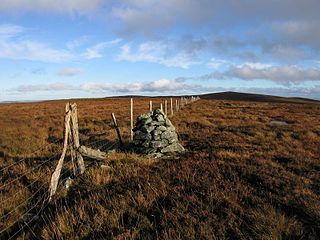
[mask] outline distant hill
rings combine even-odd
[[[320,101],[304,98],[291,98],[275,96],[270,95],[254,94],[247,93],[231,92],[218,92],[220,93],[215,93],[200,95],[200,98],[205,99],[227,100],[242,101],[263,102],[287,103],[303,104],[304,103],[320,103]]]

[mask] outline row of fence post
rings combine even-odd
[[[199,100],[201,98],[197,96],[197,97],[192,96],[190,97],[184,97],[176,98],[175,101],[175,108],[174,110],[174,105],[173,98],[170,98],[170,116],[174,116],[174,112],[179,112],[179,110],[189,104]],[[132,142],[133,138],[133,128],[134,124],[133,111],[133,100],[131,97],[130,102],[130,125],[131,129],[130,134],[130,139]],[[166,98],[163,103],[161,101],[159,109],[167,115],[168,115],[168,101]],[[153,109],[153,103],[151,99],[149,102],[149,111],[151,112]]]
[[[106,153],[81,145],[79,139],[79,132],[77,110],[77,105],[68,103],[66,106],[65,113],[64,141],[62,153],[55,170],[52,174],[49,189],[49,202],[55,194],[58,184],[62,167],[66,153],[67,149],[70,148],[71,155],[71,159],[73,164],[73,168],[74,174],[82,174],[85,170],[85,166],[83,156],[100,160],[106,158]],[[182,97],[178,99],[175,99],[175,110],[173,107],[173,98],[170,98],[170,116],[173,116],[174,112],[177,112],[185,106],[200,99],[199,97],[195,97]],[[134,115],[134,102],[132,98],[130,100],[130,139],[133,140]],[[123,144],[120,133],[114,113],[111,113],[115,128],[116,129],[120,144],[121,147]],[[168,116],[168,100],[166,99],[160,103],[160,108],[162,112],[164,109],[164,114]],[[153,111],[153,104],[151,99],[149,105],[149,112]]]

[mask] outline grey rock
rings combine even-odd
[[[165,116],[165,114],[160,110],[162,109],[155,109],[153,112],[153,116],[160,115]]]
[[[150,117],[151,119],[152,113],[150,112],[140,115],[137,119],[137,123],[138,122],[142,121],[140,122],[146,122],[146,119],[147,121]]]
[[[169,126],[167,127],[173,126],[173,125],[169,119],[167,117],[165,120],[165,126]]]
[[[168,129],[164,126],[158,126],[156,129],[162,132],[166,131]]]
[[[143,125],[140,129],[141,131],[145,133],[149,133],[153,131],[155,128],[155,126]]]
[[[158,152],[157,152],[155,153],[148,154],[148,157],[155,158],[160,158],[164,155]]]
[[[145,149],[142,151],[146,154],[152,154],[157,152],[157,149],[151,148],[147,148],[149,149]]]
[[[176,130],[174,126],[172,125],[173,126],[168,126],[166,127],[167,131],[175,132],[174,131]]]
[[[149,147],[150,143],[151,142],[147,140],[141,144],[142,147],[147,148]]]
[[[113,169],[110,167],[110,166],[102,164],[101,166],[100,164],[100,168],[107,170]]]
[[[173,143],[175,144],[172,144],[166,147],[161,150],[161,153],[178,152],[180,152],[180,153],[185,151],[185,150],[182,145],[178,143]]]
[[[154,136],[161,135],[162,133],[163,132],[157,129],[155,130],[150,133]]]
[[[147,133],[145,133],[141,131],[139,131],[139,130],[135,132],[134,136],[134,140],[150,140],[152,139],[151,134]]]
[[[161,135],[159,134],[157,135],[153,135],[153,140],[161,140]]]
[[[170,141],[177,140],[177,134],[175,132],[171,132],[167,131],[165,133],[164,131],[161,135],[161,138],[164,139],[166,139]]]
[[[135,140],[134,139],[133,144],[137,146],[138,145],[139,145],[143,142],[140,140]]]
[[[68,189],[70,188],[73,182],[73,179],[69,177],[65,180],[65,188]]]
[[[150,147],[155,149],[162,148],[168,145],[168,142],[166,141],[151,141],[150,143]]]
[[[163,115],[158,115],[157,114],[156,119],[159,123],[165,123],[165,120]]]

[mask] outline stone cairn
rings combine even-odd
[[[137,152],[144,154],[152,155],[158,157],[171,153],[180,153],[185,151],[182,145],[178,143],[178,137],[175,131],[175,128],[167,117],[160,109],[155,109],[157,110],[140,115],[137,119],[135,128],[133,130],[134,134],[133,138],[133,142]]]

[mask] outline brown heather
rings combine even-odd
[[[39,221],[24,229],[17,237],[24,239],[42,238],[47,239],[313,239],[320,238],[320,104],[261,103],[214,100],[201,100],[186,107],[170,119],[177,129],[181,142],[188,151],[184,156],[160,160],[148,159],[129,152],[112,153],[104,163],[109,168],[100,168],[98,164],[87,161],[90,165],[84,175],[78,177],[75,184],[68,192],[61,187],[54,203],[46,206]],[[0,221],[0,231],[13,223],[46,192],[50,176],[60,155],[63,132],[63,118],[65,101],[51,101],[39,103],[7,104],[0,105],[0,157],[0,169],[15,162],[21,162],[1,172],[0,201],[0,217],[27,199],[39,188],[38,195]],[[92,143],[103,150],[102,146],[116,141],[116,134],[112,127],[110,114],[114,111],[124,137],[128,140],[129,132],[129,99],[121,99],[74,100],[78,105],[81,141],[84,145]],[[135,99],[135,116],[148,110],[148,99]],[[3,188],[1,187],[39,164],[43,165]],[[269,125],[272,120],[287,121],[290,125],[280,126]],[[15,224],[7,234],[13,234],[21,225]],[[155,108],[159,105],[160,99],[153,99]],[[46,162],[52,155],[54,158]]]

